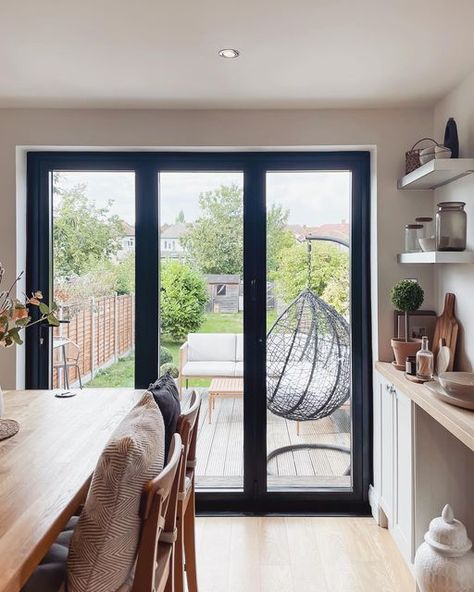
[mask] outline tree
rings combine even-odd
[[[281,205],[273,204],[267,212],[267,277],[272,280],[279,268],[282,251],[296,244],[296,239],[292,233],[286,229],[289,215],[289,210],[284,210]]]
[[[201,194],[199,199],[202,215],[188,230],[183,238],[183,244],[192,262],[205,274],[237,274],[242,275],[243,265],[243,196],[241,188],[234,184],[230,186],[222,185],[219,189]],[[296,239],[286,228],[289,214],[288,210],[284,210],[281,205],[274,205],[268,210],[267,219],[267,269],[270,277],[278,269],[280,252],[294,243]]]
[[[313,242],[312,249],[312,262],[311,287],[312,291],[320,296],[342,314],[347,315],[349,304],[349,255],[347,250],[342,250],[339,246],[321,242]],[[308,257],[306,244],[296,243],[294,245],[281,251],[279,269],[275,274],[276,290],[280,297],[287,303],[291,302],[308,284]]]
[[[189,257],[201,272],[205,274],[242,274],[243,266],[243,201],[241,189],[237,185],[233,184],[229,186],[221,185],[218,189],[202,193],[199,198],[199,203],[202,213],[201,217],[189,228],[182,240]]]
[[[58,205],[54,218],[53,240],[55,273],[60,277],[80,276],[95,268],[98,262],[105,261],[116,255],[120,248],[120,241],[123,236],[123,224],[118,216],[110,214],[110,202],[108,207],[99,208],[85,196],[85,184],[80,184],[71,189],[66,190],[56,187],[55,192],[59,196]]]
[[[185,211],[181,210],[180,211],[176,217],[175,223],[178,224],[184,224],[185,222],[185,217],[184,212]]]
[[[168,334],[175,340],[179,341],[185,338],[188,333],[197,331],[203,322],[205,305],[207,301],[207,293],[205,281],[200,274],[188,265],[177,261],[162,261],[161,270],[161,302],[160,311],[163,332]]]

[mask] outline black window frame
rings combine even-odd
[[[51,248],[49,235],[52,219],[50,199],[51,170],[135,171],[136,234],[135,238],[136,262],[136,308],[141,311],[135,322],[136,356],[135,384],[137,388],[146,388],[158,371],[159,341],[159,252],[159,171],[242,171],[244,175],[244,336],[245,392],[260,393],[246,399],[244,409],[244,491],[218,489],[199,491],[197,495],[198,511],[208,513],[250,512],[254,514],[277,513],[364,515],[369,513],[368,491],[372,473],[372,383],[370,273],[370,153],[366,151],[242,152],[109,152],[83,151],[79,152],[33,151],[27,154],[28,196],[27,221],[27,290],[40,289],[48,295],[51,287]],[[266,219],[265,191],[266,171],[349,170],[352,174],[352,321],[353,389],[357,402],[353,407],[352,489],[334,489],[266,491],[266,421],[261,421],[266,412],[265,340],[266,334]],[[48,388],[48,370],[36,345],[42,337],[48,346],[49,334],[33,326],[27,337],[26,360],[26,388]]]

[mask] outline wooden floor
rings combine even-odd
[[[415,592],[415,583],[388,531],[377,526],[372,518],[242,517],[197,518],[198,575],[200,592]]]
[[[201,409],[198,442],[197,486],[202,488],[209,487],[241,487],[243,471],[243,406],[241,397],[222,397],[217,399],[212,417],[212,424],[208,422],[207,392],[203,390],[203,403]],[[346,452],[319,450],[303,450],[286,453],[270,461],[268,467],[269,475],[268,479],[270,488],[292,487],[350,487],[350,477],[345,474],[350,464],[350,457]],[[300,424],[300,436],[296,432],[296,423],[285,420],[270,413],[267,414],[267,432],[268,452],[283,446],[305,443],[334,444],[348,447],[350,443],[350,409],[337,410],[331,417],[315,421]]]

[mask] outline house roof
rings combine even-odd
[[[188,228],[188,225],[181,223],[177,223],[179,224],[175,224],[168,226],[163,226],[161,230],[161,238],[167,238],[169,239],[174,238],[181,238],[186,232]]]
[[[123,220],[122,219],[122,223],[124,234],[124,235],[128,237],[135,236],[135,226],[131,225],[125,221]]]
[[[204,277],[208,284],[240,284],[240,276],[237,274],[205,274]]]
[[[343,220],[338,224],[325,224],[318,226],[294,225],[288,225],[287,229],[293,233],[297,239],[301,241],[305,240],[306,236],[315,234],[322,236],[327,236],[336,238],[349,239],[350,235],[350,225]]]

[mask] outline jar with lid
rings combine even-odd
[[[405,228],[405,252],[418,252],[422,250],[419,243],[419,238],[423,238],[422,234],[423,228],[423,224],[408,224]]]
[[[421,236],[419,238],[427,239],[434,238],[435,234],[434,229],[433,217],[418,217],[414,219],[416,224],[422,224],[423,228],[421,232]]]
[[[467,216],[464,208],[466,202],[442,202],[437,204],[438,210],[436,214],[436,247],[438,251],[464,251],[466,248]]]

